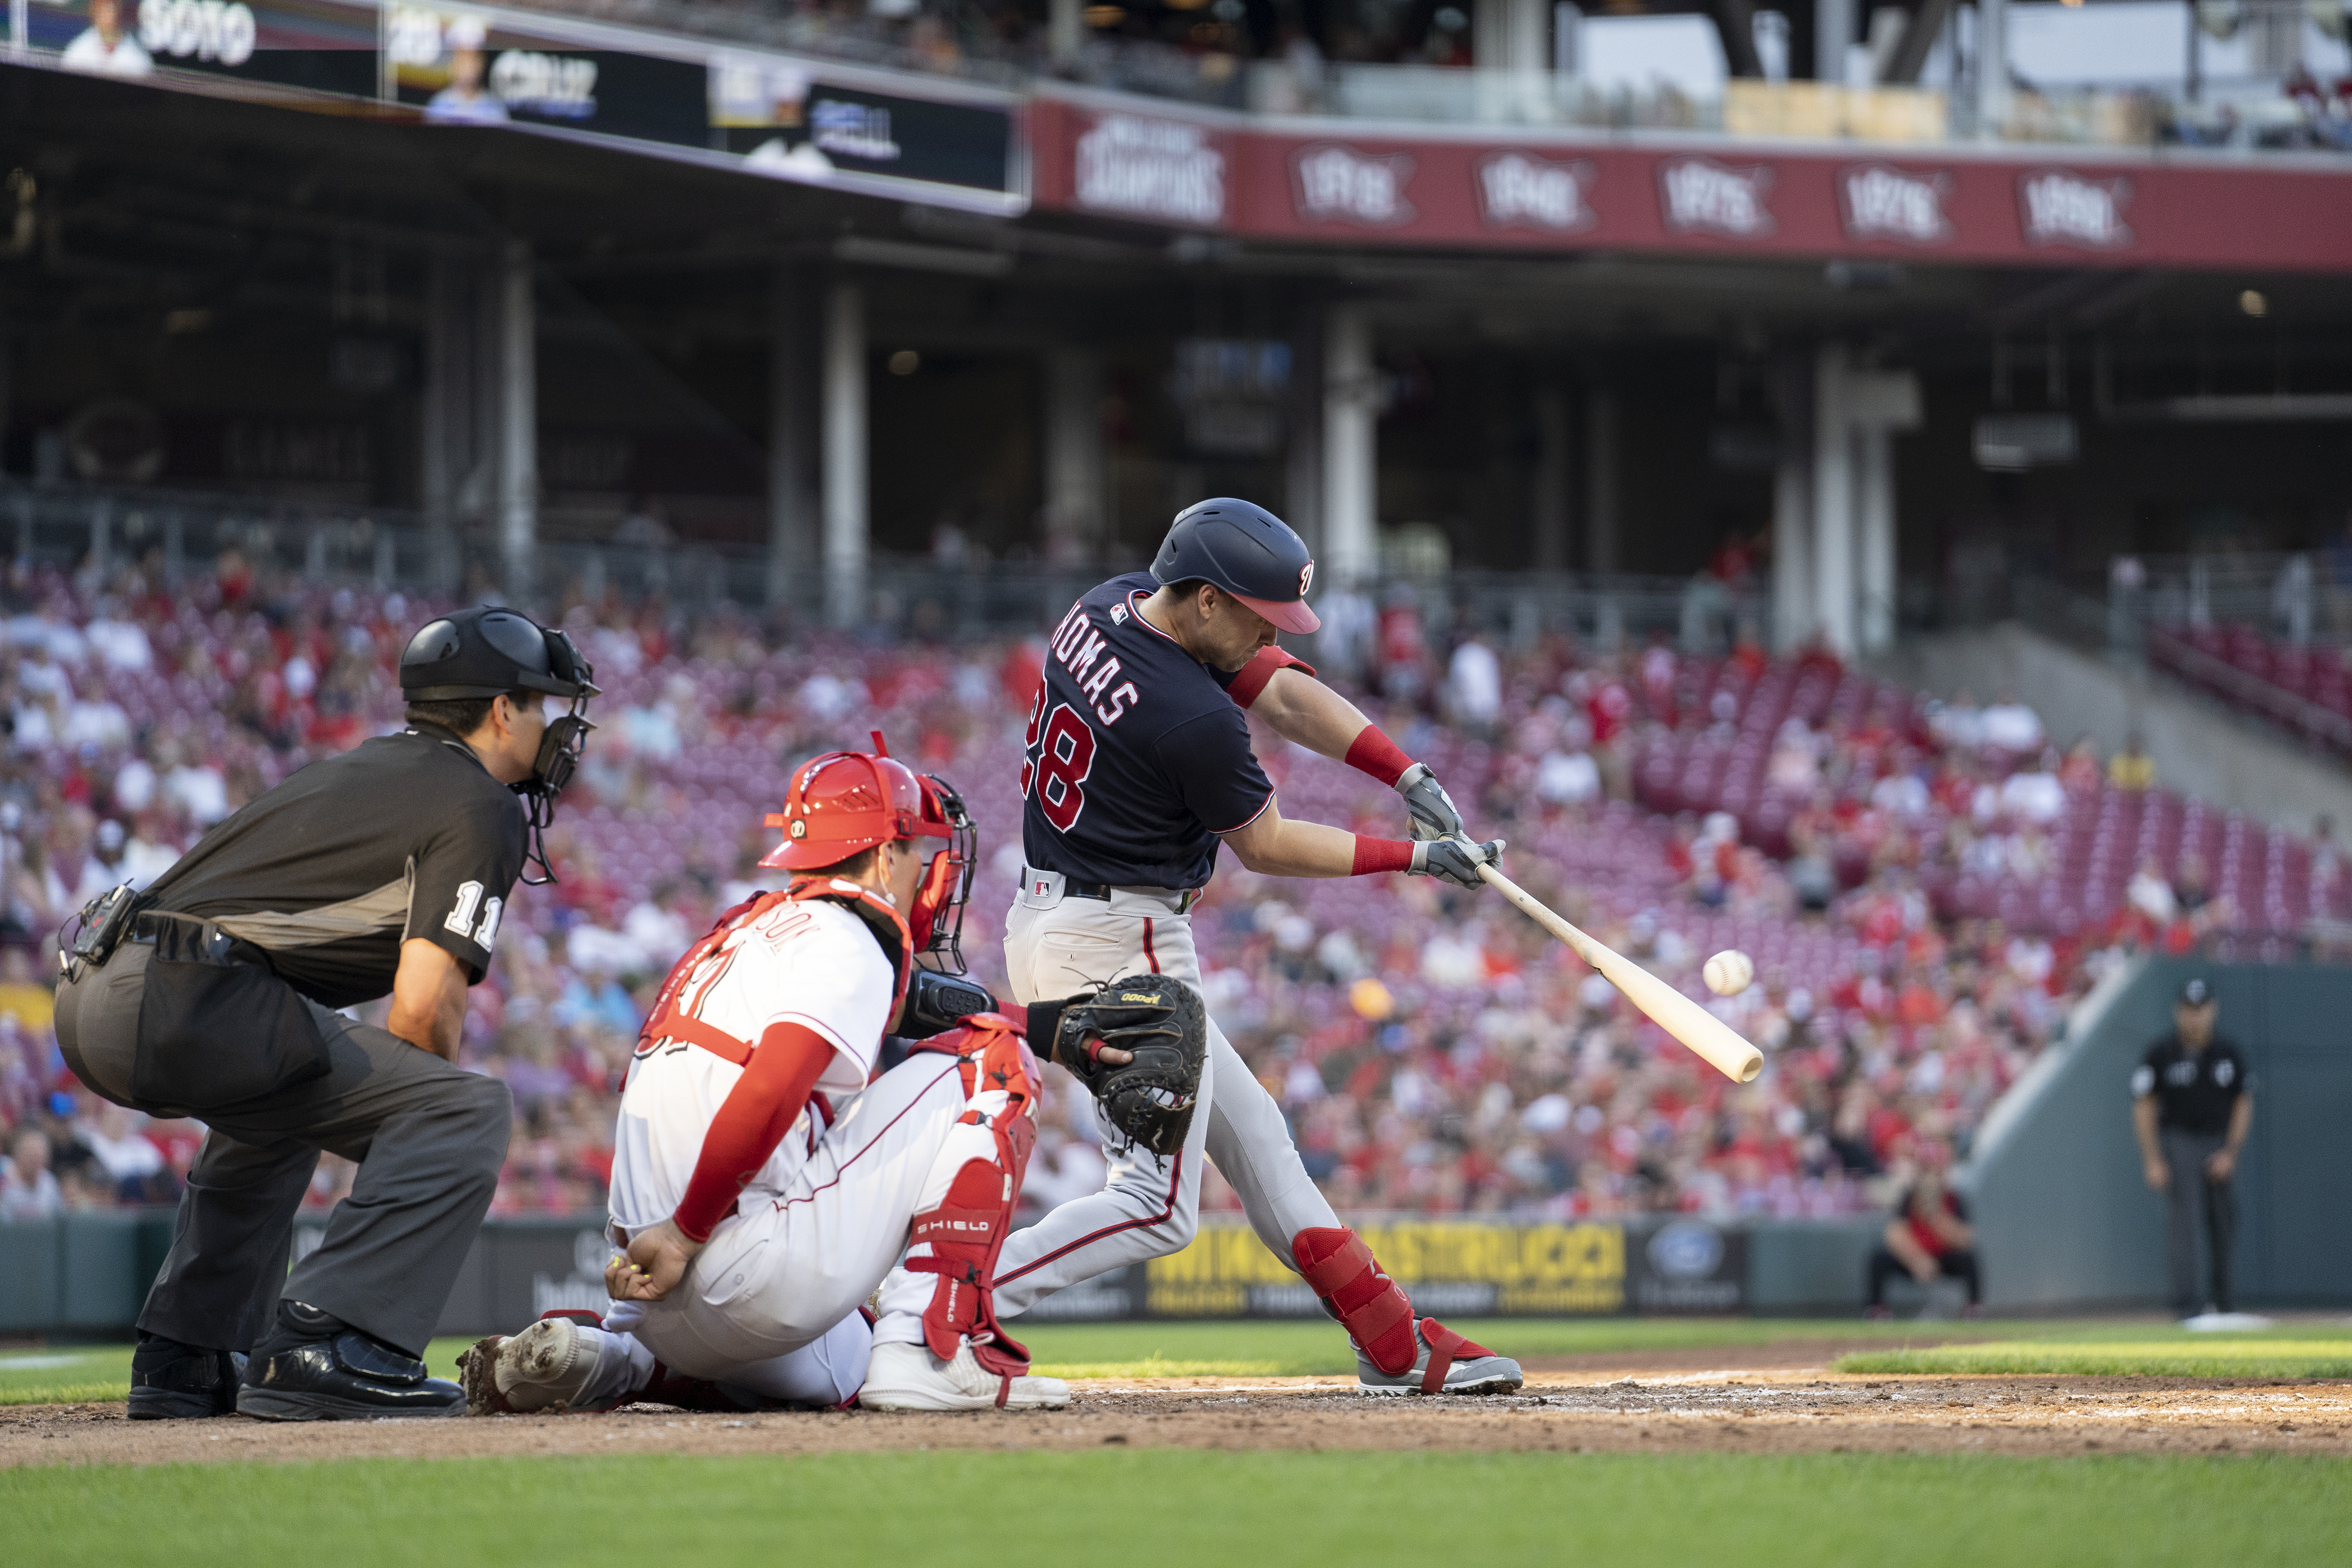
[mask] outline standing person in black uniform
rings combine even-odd
[[[2244,1058],[2235,1046],[2214,1036],[2219,1005],[2207,980],[2194,977],[2183,986],[2175,1008],[2175,1032],[2153,1045],[2133,1076],[2134,1123],[2147,1184],[2166,1197],[2170,1289],[2175,1309],[2184,1318],[2200,1310],[2196,1261],[2196,1234],[2201,1219],[2210,1250],[2212,1310],[2233,1311],[2231,1268],[2236,1215],[2231,1183],[2251,1123],[2253,1105]]]
[[[273,1420],[462,1415],[458,1385],[425,1376],[421,1354],[493,1194],[512,1126],[508,1088],[457,1066],[467,988],[484,978],[512,885],[529,862],[546,863],[536,839],[584,743],[593,672],[566,637],[509,610],[475,608],[427,624],[410,642],[400,663],[408,728],[304,768],[215,827],[143,894],[121,888],[87,909],[58,1000],[58,1034],[68,1067],[107,1100],[163,1116],[198,1116],[210,1127],[182,1199],[171,1248],[140,1317],[129,1413],[134,1419],[246,1414]],[[331,1215],[322,1244],[288,1272],[291,1224],[323,1148],[360,1163],[352,1191]],[[334,1011],[390,994],[386,1028],[365,1026]],[[548,697],[572,705],[551,721]]]

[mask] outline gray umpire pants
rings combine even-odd
[[[2173,1305],[2182,1317],[2198,1312],[2209,1300],[2219,1310],[2232,1311],[2231,1259],[2236,1216],[2231,1181],[2213,1179],[2206,1171],[2206,1161],[2226,1144],[2226,1134],[2164,1127],[2159,1133],[2160,1146],[2170,1176],[2166,1194],[2168,1258]],[[2203,1229],[2210,1258],[2210,1296],[2200,1294],[2198,1273],[2198,1232]]]
[[[384,1030],[359,1024],[317,1004],[307,1004],[328,1045],[331,1068],[323,1078],[212,1116],[178,1210],[171,1248],[137,1322],[141,1331],[198,1347],[247,1352],[268,1330],[280,1295],[318,1308],[399,1349],[423,1352],[491,1200],[511,1132],[511,1098],[504,1082],[465,1071]],[[103,967],[59,988],[56,1028],[66,1062],[84,1085],[116,1103],[130,1104],[139,1011],[152,947],[126,942]],[[352,1192],[331,1211],[320,1246],[288,1272],[292,1225],[323,1148],[359,1163]]]

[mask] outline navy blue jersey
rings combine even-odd
[[[1189,889],[1206,884],[1213,868],[1217,835],[1243,827],[1265,812],[1275,794],[1252,749],[1246,719],[1224,689],[1233,677],[1202,665],[1142,616],[1138,606],[1158,585],[1147,573],[1117,576],[1083,595],[1051,637],[1040,692],[1028,721],[1023,772],[1024,854],[1029,865],[1079,879],[1124,886]]]

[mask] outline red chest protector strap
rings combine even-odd
[[[861,886],[838,879],[811,878],[783,890],[762,893],[723,912],[711,928],[672,968],[662,984],[634,1054],[642,1058],[666,1039],[676,1039],[710,1051],[740,1067],[750,1061],[756,1045],[731,1035],[679,1009],[679,996],[688,981],[738,928],[760,919],[778,904],[814,899],[828,899],[853,909],[870,928],[893,927],[900,943],[895,953],[885,944],[898,983],[890,1014],[895,1017],[908,984],[912,939],[904,919],[887,902]]]

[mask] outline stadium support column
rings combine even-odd
[[[479,268],[451,254],[436,254],[430,261],[426,294],[423,384],[420,414],[419,494],[427,536],[426,584],[438,594],[454,588],[459,575],[456,531],[464,505],[464,489],[478,468],[476,396],[480,388],[476,279]]]
[[[1846,78],[1847,49],[1856,41],[1856,0],[1816,0],[1815,21],[1815,78],[1823,84],[1842,85]]]
[[[534,588],[538,498],[535,325],[532,250],[528,240],[509,240],[500,257],[499,288],[499,534],[506,593],[518,601],[528,601]]]
[[[1091,560],[1103,535],[1106,519],[1100,362],[1094,351],[1071,345],[1049,349],[1045,363],[1046,405],[1045,453],[1046,552],[1051,563]]]
[[[1916,375],[1906,371],[1849,372],[1844,408],[1853,426],[1858,571],[1857,647],[1865,655],[1883,652],[1893,646],[1897,621],[1896,520],[1893,440],[1895,432],[1917,428],[1922,415]]]
[[[1547,382],[1538,388],[1534,405],[1537,447],[1531,524],[1534,538],[1533,564],[1538,572],[1564,573],[1570,565],[1572,470],[1570,402],[1566,389],[1556,382]]]
[[[1783,651],[1801,647],[1812,634],[1817,618],[1813,599],[1811,479],[1811,366],[1806,358],[1791,355],[1780,365],[1774,387],[1781,437],[1773,490],[1772,605],[1773,647]]]
[[[2009,80],[2006,28],[2007,0],[1979,0],[1975,35],[1975,74],[1977,135],[1981,140],[1998,140],[2009,113]],[[2193,16],[2190,25],[2191,50],[2195,48],[2196,28]]]
[[[1293,356],[1284,413],[1286,432],[1282,515],[1307,543],[1311,554],[1319,561],[1328,559],[1324,521],[1324,437],[1323,401],[1325,397],[1323,311],[1308,309],[1298,310],[1290,343]]]
[[[1587,570],[1598,575],[1620,571],[1620,527],[1618,485],[1618,406],[1612,391],[1595,386],[1585,396],[1585,521]]]
[[[1472,35],[1473,62],[1478,69],[1523,73],[1540,73],[1549,66],[1550,0],[1475,0]]]
[[[1864,656],[1883,652],[1892,645],[1895,626],[1895,552],[1891,437],[1885,426],[1856,424],[1853,436],[1855,505],[1858,563],[1856,647]]]
[[[1840,656],[1851,656],[1855,647],[1853,432],[1846,411],[1847,350],[1841,342],[1821,345],[1814,364],[1811,480],[1813,527],[1810,553],[1813,569],[1813,621],[1822,641]]]
[[[1921,418],[1917,379],[1911,372],[1861,369],[1851,364],[1843,344],[1822,345],[1815,356],[1812,413],[1811,540],[1814,619],[1823,642],[1842,656],[1879,653],[1892,645],[1895,626],[1896,545],[1892,434],[1916,427]]]
[[[1083,49],[1085,32],[1083,0],[1049,0],[1047,38],[1050,63],[1057,68],[1067,69],[1077,66]]]
[[[862,289],[856,283],[845,280],[833,283],[826,300],[823,367],[824,422],[823,513],[827,622],[837,626],[856,626],[864,613],[868,551],[868,472],[865,320]]]
[[[811,278],[804,267],[780,266],[772,280],[770,306],[770,398],[768,415],[768,483],[769,542],[766,597],[771,606],[785,602],[815,557],[811,403],[812,343]]]
[[[1370,321],[1361,305],[1339,304],[1329,307],[1325,331],[1324,463],[1324,508],[1325,570],[1341,583],[1369,583],[1377,573],[1377,424],[1380,400]]]

